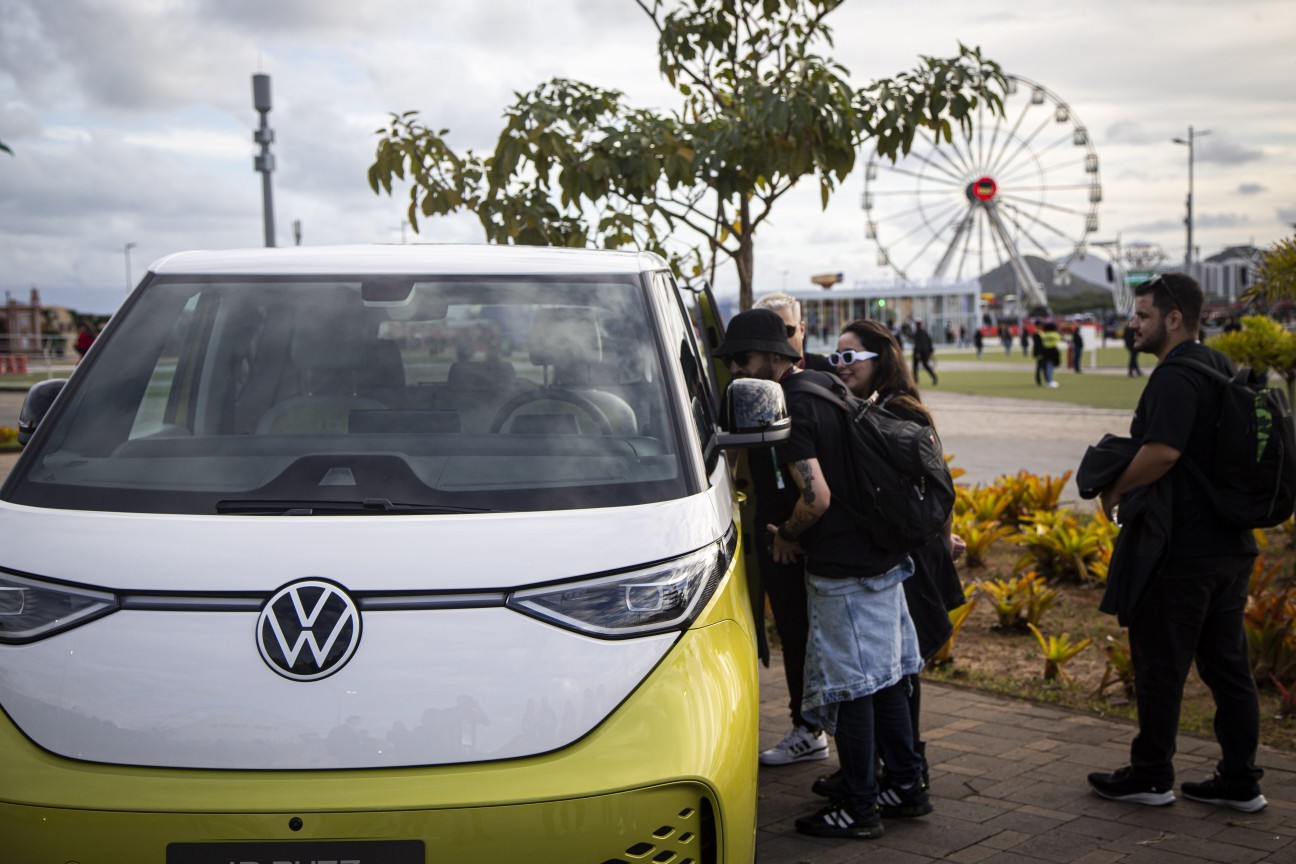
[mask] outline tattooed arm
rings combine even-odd
[[[793,479],[801,493],[787,522],[783,526],[767,525],[767,530],[773,535],[773,558],[780,563],[791,563],[801,551],[797,538],[827,512],[831,499],[831,495],[818,460],[812,458],[795,461],[790,467]]]

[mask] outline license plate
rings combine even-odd
[[[422,841],[403,841],[345,841],[172,843],[167,846],[166,864],[425,864],[424,845]]]

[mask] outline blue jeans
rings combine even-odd
[[[805,720],[835,735],[837,706],[894,685],[905,676],[919,672],[923,665],[902,582],[914,573],[912,560],[908,558],[888,572],[871,578],[835,579],[806,574],[810,635],[807,649],[802,710]]]

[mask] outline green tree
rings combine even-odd
[[[417,232],[419,217],[466,211],[476,214],[490,242],[538,245],[633,247],[665,253],[677,270],[699,271],[725,257],[736,264],[742,308],[751,304],[756,232],[782,197],[807,176],[817,181],[823,206],[854,167],[858,148],[868,140],[890,159],[907,152],[922,129],[936,140],[951,141],[955,125],[968,130],[979,105],[1000,113],[1007,84],[998,66],[964,45],[951,59],[922,58],[919,67],[856,90],[847,80],[848,71],[818,51],[833,41],[824,19],[842,0],[680,0],[668,9],[665,0],[634,0],[658,30],[659,69],[683,100],[670,114],[631,108],[621,92],[555,78],[518,97],[505,112],[505,125],[490,156],[456,152],[446,143],[447,129],[432,131],[415,112],[396,113],[380,135],[368,178],[373,191],[391,193],[395,181],[410,182],[408,219]],[[684,254],[668,254],[665,244],[683,229],[697,242]]]
[[[1267,316],[1256,315],[1241,318],[1241,330],[1216,335],[1209,340],[1209,344],[1226,355],[1237,364],[1248,366],[1261,373],[1271,373],[1283,379],[1290,404],[1296,404],[1296,333],[1290,332],[1278,322]]]
[[[1260,301],[1267,305],[1271,305],[1283,300],[1296,299],[1296,235],[1279,241],[1262,255],[1256,274],[1255,281],[1240,298],[1245,302]]]

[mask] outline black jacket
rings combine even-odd
[[[1116,615],[1120,626],[1128,626],[1148,585],[1160,573],[1168,551],[1173,505],[1172,485],[1168,474],[1152,485],[1134,488],[1121,499],[1118,511],[1121,529],[1116,539],[1104,594],[1099,607],[1102,612]],[[1077,471],[1076,480],[1082,498],[1093,499],[1117,479],[1142,445],[1131,438],[1108,434],[1088,448]]]

